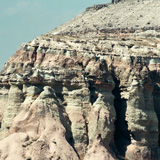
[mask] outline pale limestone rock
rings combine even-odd
[[[18,50],[8,61],[4,66],[0,74],[0,119],[1,125],[0,138],[3,139],[0,143],[0,159],[21,159],[46,160],[55,159],[67,160],[108,159],[151,160],[160,160],[159,148],[160,144],[159,138],[160,124],[160,67],[159,26],[159,18],[160,4],[158,0],[132,1],[127,0],[121,3],[101,5],[90,7],[82,14],[73,19],[69,22],[46,34],[36,38],[31,42],[22,44]],[[12,146],[16,146],[16,151]]]
[[[87,126],[88,120],[88,115],[90,111],[91,104],[90,103],[90,91],[86,88],[70,91],[66,88],[64,92],[63,92],[65,96],[64,97],[65,102],[66,104],[65,109],[71,123],[71,130],[73,138],[71,141],[71,145],[73,145],[73,146],[78,153],[82,160],[87,150],[88,140]]]
[[[95,138],[99,135],[101,135],[102,140],[105,146],[109,146],[113,138],[114,129],[113,125],[115,117],[115,113],[113,105],[113,97],[111,93],[103,92],[102,91],[103,95],[99,93],[98,97],[93,106],[91,110],[91,112],[89,116],[89,122],[88,126],[89,136],[89,143],[90,147],[91,147]],[[109,98],[109,102],[108,100]]]
[[[23,132],[27,133],[30,139],[26,143],[22,144],[21,149],[25,150],[25,157],[29,157],[34,160],[40,159],[44,159],[48,160],[51,158],[55,159],[59,157],[61,159],[68,160],[72,159],[74,160],[78,159],[77,155],[76,154],[72,148],[67,142],[65,138],[65,130],[62,124],[60,119],[62,118],[60,114],[62,114],[57,110],[61,110],[57,100],[54,93],[53,89],[50,87],[44,87],[44,90],[34,102],[35,103],[29,104],[25,104],[23,109],[15,118],[12,125],[10,130],[10,134],[16,132]]]
[[[95,138],[95,139],[92,146],[87,152],[85,158],[84,156],[84,160],[94,160],[92,159],[97,160],[115,160],[115,157],[113,156],[112,155],[103,145],[103,143],[100,136],[101,135],[97,136],[97,138]]]
[[[4,87],[0,87],[0,103],[1,101],[0,110],[0,123],[2,123],[3,115],[6,109],[7,105],[9,90],[10,89],[6,86],[2,86]]]
[[[0,159],[3,160],[12,160],[14,159],[23,160],[25,159],[24,154],[24,150],[22,146],[22,144],[26,142],[29,138],[27,134],[26,133],[18,132],[20,133],[15,133],[9,136],[5,139],[1,141],[0,142]]]
[[[157,146],[159,137],[158,132],[158,121],[156,113],[154,109],[153,96],[152,94],[153,90],[152,86],[149,83],[142,86],[142,85],[139,81],[134,79],[132,83],[132,85],[129,91],[130,94],[127,106],[127,110],[126,112],[127,116],[126,118],[128,122],[128,129],[129,129],[132,136],[131,142],[131,146],[134,145],[137,149],[136,145],[139,146],[152,146]],[[129,146],[126,153],[128,158],[132,160],[132,159],[136,159],[136,158],[140,159],[144,158],[143,151],[140,151],[138,158],[135,153],[133,156],[132,154],[136,152],[136,149],[134,151],[134,147]],[[152,155],[147,155],[147,159],[151,159]],[[158,151],[155,152],[159,152],[158,149],[154,149]],[[131,158],[130,155],[132,155],[132,156]],[[132,150],[129,149],[132,148]],[[149,147],[148,150],[150,150]],[[148,154],[147,151],[146,154]]]
[[[2,137],[7,135],[7,133],[10,128],[12,122],[15,116],[19,113],[21,104],[23,101],[23,94],[21,89],[20,86],[12,85],[11,86],[9,90],[8,97],[8,99],[7,106],[3,116],[2,127]]]

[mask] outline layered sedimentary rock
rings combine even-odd
[[[145,9],[154,5],[156,11],[158,10],[160,3],[156,1],[133,2],[126,1],[115,4],[110,4],[100,5],[88,8],[83,14],[58,28],[27,43],[22,44],[17,51],[8,61],[4,66],[0,75],[0,120],[1,124],[0,137],[0,159],[37,160],[96,160],[114,160],[119,159],[140,160],[160,160],[159,142],[160,100],[160,29],[153,24],[153,28],[145,28],[141,24],[137,29],[133,26],[129,28],[117,28],[117,23],[122,21],[125,16],[117,22],[113,23],[111,28],[104,28],[105,20],[98,24],[98,28],[94,29],[90,21],[82,27],[80,21],[83,19],[87,21],[86,17],[90,17],[95,16],[95,21],[101,14],[112,12],[115,7],[121,8],[121,12],[125,10],[125,6],[131,7],[135,7],[140,12],[138,6],[144,7],[144,12],[142,17],[145,16]],[[110,18],[103,15],[107,22]],[[155,16],[156,20],[160,17]]]

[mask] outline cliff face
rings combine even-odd
[[[160,33],[159,28],[146,29],[141,25],[139,29],[133,28],[123,28],[119,29],[114,26],[110,29],[101,29],[97,30],[85,29],[77,33],[77,27],[74,28],[75,23],[77,25],[80,19],[93,14],[99,15],[103,13],[107,5],[90,7],[81,18],[77,18],[60,27],[53,31],[39,37],[28,43],[22,44],[17,51],[8,61],[4,66],[0,75],[0,118],[1,124],[0,139],[0,159],[37,160],[103,160],[128,159],[131,160],[160,160],[159,140],[160,102]],[[111,12],[113,7],[121,7],[126,3],[120,4],[112,5],[106,10]],[[101,23],[98,27],[104,27]],[[88,29],[91,26],[89,22]],[[76,21],[72,26],[73,21]]]

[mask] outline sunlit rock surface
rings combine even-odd
[[[63,25],[52,31],[46,34],[36,38],[31,42],[22,44],[14,55],[5,64],[0,74],[0,139],[0,159],[5,160],[11,160],[15,159],[22,160],[112,160],[120,159],[139,160],[160,160],[160,154],[159,147],[160,143],[159,139],[160,103],[160,31],[159,24],[160,2],[157,0],[131,1],[127,0],[117,3],[100,5],[87,8],[85,12]]]

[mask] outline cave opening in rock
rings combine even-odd
[[[126,111],[127,107],[126,99],[122,98],[121,95],[121,91],[119,85],[120,85],[120,81],[115,78],[115,87],[113,91],[112,92],[115,97],[114,101],[114,105],[116,113],[115,128],[114,139],[116,147],[117,153],[119,155],[125,157],[125,153],[128,145],[131,144],[131,140],[130,133],[128,130],[128,124],[126,120],[125,119],[126,115]]]
[[[96,100],[97,100],[98,96],[96,92],[96,87],[95,89],[94,82],[92,81],[90,81],[89,84],[90,96],[91,94],[90,99],[92,106]]]

